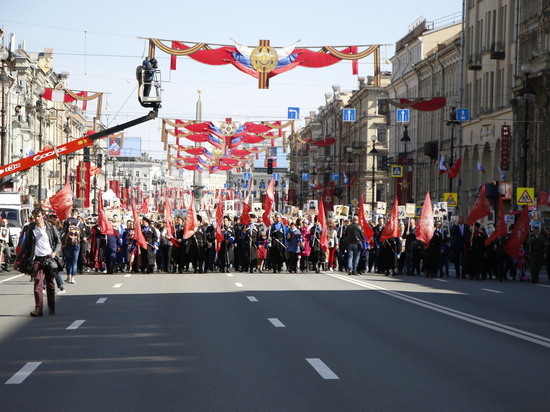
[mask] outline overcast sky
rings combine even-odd
[[[241,1],[223,2],[207,0],[192,3],[167,1],[120,1],[68,2],[59,0],[39,1],[32,0],[24,2],[12,2],[1,10],[0,25],[5,33],[5,43],[13,32],[19,45],[23,40],[27,51],[40,52],[49,47],[54,51],[54,71],[69,72],[68,89],[106,92],[102,121],[111,126],[144,115],[147,111],[137,103],[135,70],[147,52],[147,41],[138,37],[233,45],[232,39],[250,46],[256,46],[260,39],[270,40],[272,46],[281,47],[300,41],[296,47],[337,46],[383,44],[380,57],[383,63],[394,54],[394,43],[407,34],[410,24],[422,16],[440,26],[461,18],[462,1],[452,0],[437,2],[427,0],[382,2],[378,1],[311,2],[282,0],[275,2]],[[357,77],[352,75],[350,62],[342,62],[327,68],[297,68],[272,78],[268,90],[258,90],[257,80],[239,71],[231,65],[210,66],[179,56],[177,71],[169,71],[169,56],[156,50],[163,79],[163,106],[159,117],[194,120],[198,89],[202,90],[203,120],[217,122],[230,118],[240,121],[286,120],[288,107],[300,107],[302,118],[325,103],[324,93],[332,90],[330,85],[339,84],[343,90],[357,89]],[[143,137],[142,149],[157,158],[165,157],[160,144],[160,120],[126,130],[126,136]],[[366,57],[359,65],[360,77],[374,74],[372,60]],[[391,70],[391,65],[384,65],[382,70]]]

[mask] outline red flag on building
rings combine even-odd
[[[400,237],[399,221],[398,214],[399,216],[398,207],[398,197],[395,198],[390,218],[385,227],[384,227],[380,236],[380,242],[391,238]]]
[[[147,243],[144,236],[142,231],[141,230],[141,220],[138,214],[137,209],[134,198],[132,198],[131,203],[135,231],[134,229],[134,239],[138,244],[141,247],[145,249],[147,248]]]
[[[457,177],[460,170],[462,159],[462,157],[459,157],[449,170],[448,173],[447,173],[450,178],[453,179]]]
[[[325,252],[329,251],[328,250],[327,225],[324,207],[323,203],[325,202],[321,201],[319,202],[317,219],[320,224],[322,229],[321,234],[320,243],[321,249]]]
[[[264,212],[262,216],[263,221],[265,225],[269,228],[271,225],[270,215],[273,203],[274,203],[274,181],[273,177],[267,187],[266,194],[264,204]]]
[[[505,248],[506,253],[514,260],[517,256],[520,248],[526,239],[528,235],[529,231],[529,215],[528,206],[524,206],[523,210],[521,213],[514,226],[514,228],[506,245]]]
[[[90,169],[90,162],[80,161],[77,166],[76,181],[76,197],[82,201],[82,207],[86,208],[90,207],[91,180]]]
[[[219,251],[224,238],[222,231],[224,213],[224,209],[223,196],[222,192],[220,190],[219,197],[216,212],[215,218],[216,224],[216,234],[217,246],[216,250]]]
[[[422,208],[420,219],[418,225],[416,234],[416,238],[424,243],[428,247],[431,240],[433,236],[435,230],[432,205],[430,197],[429,192],[427,192]]]
[[[196,213],[195,205],[195,201],[194,194],[192,194],[191,199],[190,205],[188,209],[184,230],[183,239],[189,239],[194,235],[198,228],[198,221]]]
[[[251,223],[250,215],[251,207],[249,203],[249,198],[251,193],[252,187],[252,179],[250,179],[249,184],[248,192],[246,197],[243,203],[243,208],[241,216],[241,223],[246,226],[250,225]]]
[[[67,180],[64,187],[58,192],[49,198],[50,204],[60,221],[63,221],[69,217],[73,204],[71,188],[69,179]]]
[[[366,239],[368,243],[371,243],[372,239],[374,235],[374,231],[371,226],[367,221],[365,216],[365,212],[363,194],[360,195],[359,212],[359,224],[362,228]]]
[[[467,220],[467,225],[471,226],[478,220],[490,214],[491,211],[487,202],[485,194],[485,184],[483,184],[480,189],[479,193],[478,198],[472,209],[469,214]]]
[[[140,211],[142,214],[146,214],[149,213],[149,204],[151,196],[149,194],[143,201],[142,205],[141,206]]]
[[[97,200],[98,210],[98,222],[100,230],[102,234],[111,235],[116,235],[117,233],[113,228],[111,223],[108,219],[105,213],[103,202],[103,196],[102,191],[100,188]]]
[[[503,201],[502,196],[499,195],[499,213],[498,222],[496,227],[492,234],[486,239],[485,245],[489,245],[492,241],[498,238],[507,234],[507,226],[505,222],[504,212],[503,207]]]
[[[324,188],[322,196],[322,201],[325,211],[333,211],[334,209],[334,181],[331,181],[329,185],[325,187]]]

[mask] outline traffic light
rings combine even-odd
[[[273,159],[269,158],[268,160],[267,158],[267,174],[273,174]]]
[[[378,162],[379,162],[378,166],[379,170],[386,171],[390,170],[389,169],[389,160],[387,155],[381,155],[383,156],[378,156]]]
[[[102,168],[102,154],[100,153],[98,154],[97,155],[97,166],[98,168]]]
[[[90,149],[91,148],[87,147],[83,149],[83,161],[89,163],[91,160],[90,153]]]

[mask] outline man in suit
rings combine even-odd
[[[465,263],[465,256],[466,248],[471,237],[471,230],[464,222],[464,216],[458,216],[457,222],[451,229],[451,261],[453,261],[455,268],[456,278],[466,278],[466,274],[464,273]]]

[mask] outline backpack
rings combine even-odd
[[[143,73],[143,67],[144,66],[140,65],[136,67],[136,78],[137,80],[141,85]]]
[[[65,246],[73,246],[80,245],[80,241],[81,237],[80,227],[76,224],[70,223],[68,227],[64,242]]]

